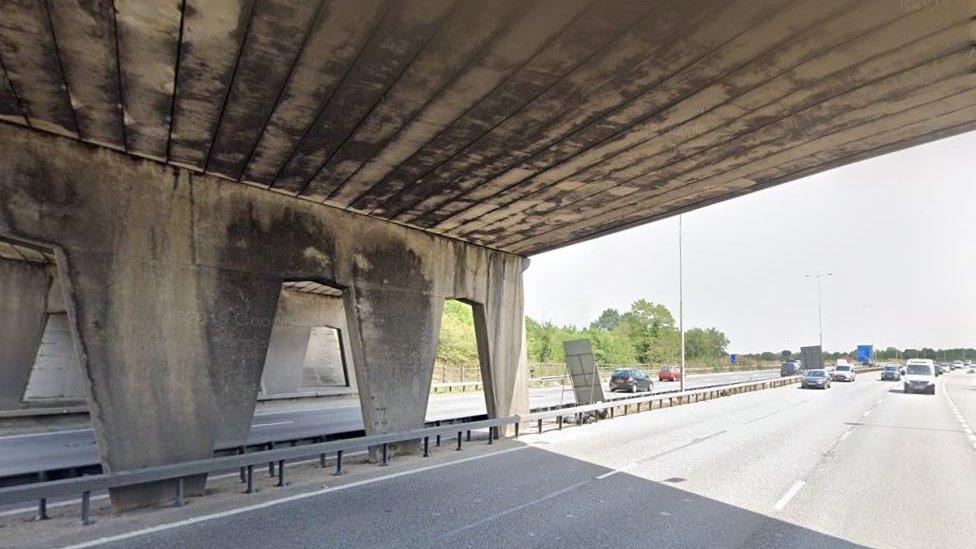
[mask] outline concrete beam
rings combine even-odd
[[[23,397],[40,343],[46,319],[47,295],[53,279],[49,266],[44,264],[0,259],[0,409],[13,409],[21,407]]]

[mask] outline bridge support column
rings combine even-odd
[[[528,369],[524,329],[523,284],[522,274],[527,265],[527,260],[513,256],[498,256],[491,259],[488,275],[485,304],[472,303],[481,370],[488,415],[491,419],[529,413],[528,380]],[[514,433],[512,425],[499,428],[500,433],[510,435]]]
[[[66,257],[69,314],[75,318],[77,344],[91,390],[91,414],[106,470],[121,470],[210,457],[215,447],[240,445],[245,441],[253,412],[281,281],[239,272],[189,266],[177,261],[156,261],[69,253]],[[111,491],[112,503],[119,510],[171,501],[176,489],[175,480]],[[205,476],[186,480],[186,494],[202,493]]]
[[[301,387],[302,375],[306,355],[312,330],[310,326],[295,325],[276,322],[273,329],[268,350],[262,385],[264,394],[269,395],[298,393]]]
[[[298,393],[308,388],[302,386],[305,367],[319,367],[318,375],[327,377],[331,381],[330,386],[325,388],[340,394],[344,392],[354,392],[356,387],[352,367],[346,318],[341,297],[325,296],[290,290],[283,290],[280,296],[265,367],[262,386],[266,396]],[[316,342],[313,330],[320,327],[331,328],[338,332],[338,349],[333,349],[316,363],[309,353],[313,353]],[[329,344],[319,340],[320,346]]]
[[[373,434],[420,427],[424,421],[444,298],[454,298],[482,304],[481,336],[493,415],[507,415],[527,408],[526,371],[521,359],[521,275],[525,258],[197,173],[0,124],[0,236],[46,246],[54,252],[79,361],[83,368],[102,462],[108,472],[209,457],[216,446],[241,444],[248,431],[283,281],[310,280],[341,288],[366,430]],[[176,482],[113,491],[112,498],[117,509],[173,500]]]
[[[21,407],[23,397],[41,341],[46,319],[47,295],[52,282],[52,274],[48,266],[38,263],[0,259],[0,409],[13,409]]]
[[[444,299],[422,292],[362,283],[346,290],[344,295],[353,357],[365,429],[367,434],[394,432],[418,428],[424,426]],[[419,443],[394,445],[396,453],[419,451]]]

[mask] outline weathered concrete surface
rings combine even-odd
[[[56,406],[76,408],[78,404],[83,403],[87,400],[86,389],[82,372],[75,353],[74,344],[66,313],[47,313],[47,319],[37,355],[34,361],[29,381],[24,393],[24,404],[35,405]]]
[[[713,203],[858,160],[976,128],[976,63],[972,0],[495,0],[327,1],[237,0],[37,2],[0,1],[0,119],[268,189],[517,254],[534,254]]]
[[[0,235],[55,247],[69,315],[76,326],[78,353],[90,386],[92,415],[105,468],[116,470],[208,456],[215,444],[241,442],[251,417],[283,280],[311,280],[344,289],[345,309],[367,433],[422,426],[443,300],[456,298],[484,304],[490,328],[512,333],[510,337],[488,337],[495,414],[523,412],[528,405],[521,338],[521,278],[526,259],[338,210],[109,151],[7,125],[0,128]],[[165,500],[173,496],[170,485],[113,492],[113,503],[122,508]]]
[[[60,404],[67,405],[85,401],[87,397],[87,389],[77,357],[69,323],[67,317],[60,281],[56,271],[56,266],[52,263],[48,266],[54,278],[49,288],[46,303],[46,320],[40,344],[32,365],[30,379],[24,393],[24,403]]]
[[[280,295],[263,375],[262,392],[269,395],[299,393],[302,388],[303,376],[307,367],[322,370],[319,375],[345,385],[348,378],[348,392],[355,392],[356,388],[346,319],[342,299],[303,292],[285,290]],[[338,330],[340,340],[334,343],[339,350],[333,354],[314,348],[313,328],[325,326]]]
[[[430,294],[430,287],[418,286],[408,293],[402,288],[385,288],[383,283],[361,281],[347,292],[345,299],[352,341],[351,346],[355,364],[364,424],[368,433],[396,432],[423,426],[429,396],[438,336],[443,310],[444,299]],[[380,253],[365,260],[364,267],[385,256],[396,261],[383,267],[400,266],[391,273],[401,284],[426,283],[418,269],[421,265],[417,257],[405,257],[380,248]],[[414,448],[415,444],[404,443],[400,448]]]
[[[526,266],[524,261],[512,260],[513,256],[494,256],[489,276],[488,291],[484,302],[466,300],[472,307],[479,357],[488,413],[490,417],[501,417],[528,412],[528,368],[525,342],[524,321],[523,284],[520,274]],[[497,364],[510,365],[515,367],[497,368]]]
[[[38,263],[0,259],[0,409],[11,409],[20,407],[38,349],[45,324],[48,292],[53,278],[49,265]]]

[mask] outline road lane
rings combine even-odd
[[[954,372],[938,378],[937,395],[903,394],[900,384],[894,384],[868,416],[847,422],[852,433],[804,477],[808,485],[788,508],[785,517],[866,545],[890,547],[972,547],[976,538],[976,526],[971,518],[976,516],[976,452],[954,415],[945,397],[946,392],[959,393],[963,374]],[[972,404],[975,399],[971,394],[958,398]],[[845,513],[844,509],[857,509],[852,513]]]
[[[628,416],[607,422],[523,437],[530,449],[480,460],[477,466],[450,466],[211,520],[120,541],[118,547],[203,546],[219,542],[243,547],[277,545],[448,546],[479,547],[519,545],[537,547],[633,544],[695,546],[801,547],[869,545],[891,547],[972,547],[976,526],[965,518],[976,505],[974,452],[944,396],[947,391],[961,410],[976,410],[976,387],[960,373],[939,378],[939,395],[903,395],[897,383],[882,382],[868,373],[853,383],[836,383],[828,390],[776,389]]]
[[[91,428],[69,430],[53,433],[37,433],[0,437],[0,477],[28,473],[43,469],[51,470],[98,463],[99,456]],[[267,439],[282,440],[352,431],[363,428],[361,410],[356,399],[325,399],[312,408],[278,411],[268,414],[256,413],[249,438],[251,442],[262,441]],[[483,393],[472,392],[431,396],[426,419],[433,421],[486,413]],[[690,375],[686,384],[689,388],[720,383],[733,383],[775,377],[778,372],[768,371]],[[549,387],[530,390],[530,404],[532,408],[576,402],[571,388]],[[678,389],[676,382],[655,383],[655,392]]]

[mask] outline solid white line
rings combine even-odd
[[[777,502],[773,508],[777,511],[781,511],[802,488],[805,484],[805,482],[801,480],[795,482],[792,486]]]
[[[499,451],[432,465],[353,482],[333,487],[328,487],[234,509],[146,528],[112,536],[97,539],[73,545],[66,546],[62,549],[79,549],[128,539],[154,533],[244,513],[277,505],[370,484],[399,477],[406,476],[454,465],[486,458],[530,448],[529,446],[520,446]]]
[[[89,427],[84,429],[80,429],[56,431],[43,432],[15,435],[0,436],[0,440],[8,440],[15,439],[57,435],[84,432],[93,432]]]
[[[594,477],[598,480],[602,480],[618,473],[624,472],[637,467],[640,463],[633,463],[627,466],[619,468],[613,470]]]
[[[30,513],[36,511],[36,506],[29,506],[0,512],[0,517],[13,515]],[[46,506],[50,509],[51,508],[80,504],[81,498],[51,503]],[[232,473],[225,473],[217,475],[209,475],[207,480],[216,480],[231,477],[240,476],[237,471]],[[300,465],[319,461],[319,458],[311,458],[287,463],[290,465]],[[343,455],[350,457],[368,454],[366,450],[362,450]],[[101,494],[91,496],[92,501],[109,498],[109,494]]]
[[[294,423],[293,419],[288,421],[273,422],[269,423],[255,424],[252,425],[252,428],[261,427],[266,427],[270,426],[290,424]]]
[[[849,430],[848,430],[841,436],[839,440],[842,441],[846,439],[851,435],[853,431]]]
[[[862,415],[865,417],[869,416],[871,413],[870,409],[869,411],[867,411]]]
[[[546,501],[560,496],[587,484],[590,481],[582,481],[541,497],[529,502],[508,509],[481,519],[440,535],[435,539],[440,540],[455,536],[460,533],[483,525],[496,520],[501,517],[509,515]]]

